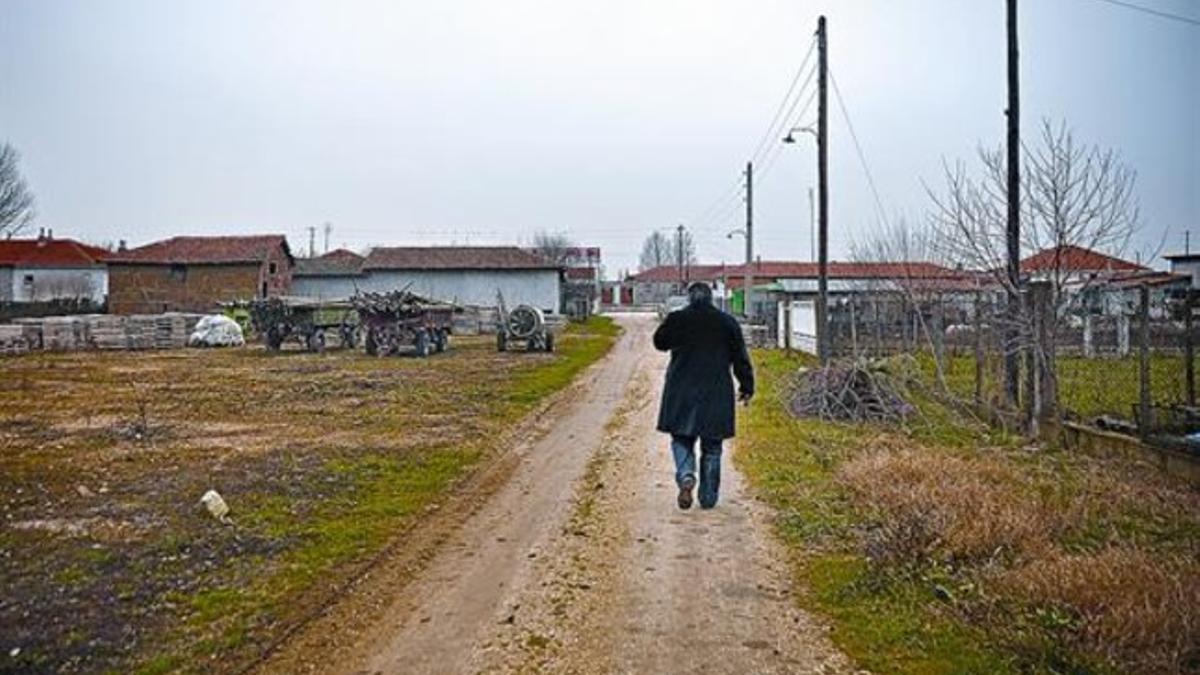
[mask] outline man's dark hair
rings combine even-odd
[[[711,304],[713,299],[712,289],[706,282],[694,282],[688,286],[687,293],[690,304]]]

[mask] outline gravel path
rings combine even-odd
[[[298,640],[307,646],[269,664],[266,670],[371,673],[573,672],[804,673],[848,672],[845,658],[832,647],[822,627],[792,602],[787,568],[770,539],[762,508],[745,493],[742,481],[728,455],[724,463],[722,500],[716,509],[681,511],[675,506],[671,463],[665,437],[653,430],[666,356],[653,351],[649,340],[656,321],[649,315],[620,316],[626,331],[612,353],[586,376],[573,396],[567,397],[545,415],[544,434],[515,453],[520,460],[503,483],[459,524],[444,533],[427,562],[402,586],[359,592],[372,596],[375,618],[361,629],[352,622],[326,621],[318,629],[335,648],[320,648],[312,636]]]

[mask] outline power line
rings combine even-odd
[[[801,79],[815,49],[814,39],[791,80],[785,93],[775,111],[768,126],[751,154],[751,161],[759,164],[760,156],[765,148],[771,148],[770,141],[778,135],[781,122],[785,124],[804,97],[805,91],[811,83],[816,69],[809,70],[808,76],[797,91],[796,85]],[[728,187],[695,218],[690,223],[693,229],[706,226],[713,221],[725,220],[730,210],[738,205],[737,197],[742,186],[739,180]],[[786,108],[787,112],[781,115]]]
[[[869,187],[872,193],[881,224],[886,226],[887,220],[877,188],[854,127],[846,107],[834,74],[831,68],[829,72],[830,80],[842,114],[848,128],[857,155],[865,173]]]
[[[762,169],[758,172],[760,181],[764,178],[777,159],[782,153],[784,146],[782,141],[774,146],[773,151],[764,163]],[[801,110],[792,120],[791,126],[799,126],[812,104],[815,100],[818,92],[814,90]]]
[[[780,120],[780,116],[791,97],[796,86],[804,72],[809,60],[814,52],[816,43],[814,38],[810,43],[808,51],[797,70],[784,96],[781,100],[775,112],[767,129],[751,154],[751,161],[757,162],[762,150],[777,132],[773,133],[773,131]],[[812,71],[797,95],[797,101],[812,79]]]
[[[1155,16],[1161,18],[1189,24],[1196,26],[1200,26],[1200,19],[1193,18],[1143,6],[1121,0],[1093,0],[1097,2],[1102,2]]]

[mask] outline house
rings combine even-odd
[[[1200,289],[1200,254],[1183,253],[1163,256],[1170,263],[1170,272],[1174,274],[1185,275],[1189,277],[1192,289]]]
[[[120,249],[108,258],[109,280],[109,311],[116,314],[155,313],[170,311],[208,312],[216,309],[219,303],[235,300],[267,297],[285,294],[290,290],[294,260],[284,235],[244,236],[179,236],[131,249]]]
[[[570,247],[565,250],[560,260],[565,267],[563,290],[563,312],[576,317],[586,317],[599,310],[602,268],[600,247]]]
[[[514,246],[488,246],[452,247],[375,247],[360,262],[341,253],[335,260],[327,260],[326,256],[299,263],[298,283],[293,290],[298,295],[334,300],[350,298],[356,291],[381,292],[404,289],[432,299],[472,306],[493,307],[497,305],[497,292],[502,292],[506,305],[529,304],[551,314],[558,314],[562,303],[563,267],[527,250]]]
[[[39,303],[66,300],[79,302],[85,301],[98,306],[103,304],[108,293],[108,275],[105,261],[110,252],[104,249],[79,242],[69,238],[55,239],[51,230],[42,230],[36,239],[14,239],[0,240],[0,303]]]
[[[1022,277],[1034,281],[1050,281],[1062,288],[1080,287],[1115,275],[1141,272],[1149,270],[1145,266],[1080,246],[1064,245],[1041,250],[1021,260],[1019,265]]]
[[[675,265],[668,265],[653,267],[628,276],[610,292],[624,304],[641,305],[656,305],[662,303],[670,296],[682,293],[688,283],[699,281],[708,282],[718,289],[718,297],[722,297],[720,290],[722,278],[741,266],[731,266],[707,264],[690,264],[681,268]]]
[[[345,249],[337,249],[314,258],[301,258],[296,260],[291,290],[291,295],[322,300],[343,300],[353,296],[363,278],[363,265],[366,257]]]

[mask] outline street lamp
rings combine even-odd
[[[823,365],[827,364],[829,351],[828,346],[828,326],[827,322],[828,312],[827,265],[826,241],[823,215],[818,254],[818,291],[815,306],[818,355]],[[821,178],[822,200],[824,200],[824,146],[821,134],[811,126],[797,126],[790,129],[781,142],[794,145],[797,141],[795,132],[804,132],[812,135],[818,146],[818,171]],[[811,203],[810,205],[810,221],[811,219]]]
[[[795,132],[806,132],[812,135],[815,140],[819,138],[816,131],[810,126],[797,126],[790,129],[787,135],[781,141],[785,143],[792,144],[797,142],[794,136]]]
[[[752,319],[751,290],[753,282],[753,274],[751,266],[752,262],[752,240],[750,234],[749,229],[736,229],[731,231],[727,234],[727,238],[732,240],[736,234],[745,238],[746,242],[746,258],[743,282],[743,309],[742,313],[748,322]]]

